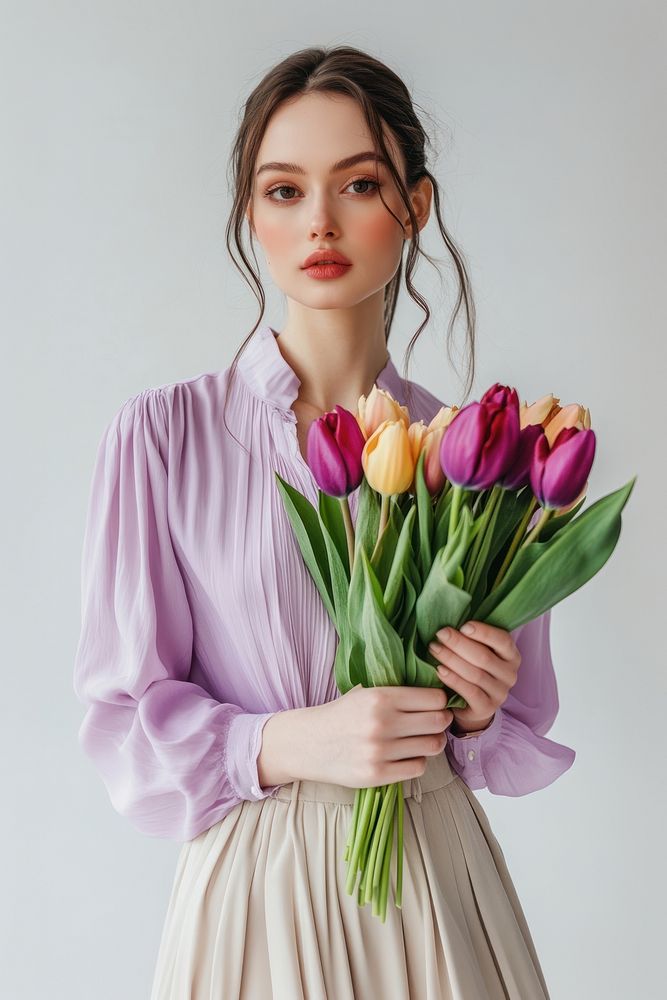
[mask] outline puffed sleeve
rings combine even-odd
[[[273,713],[247,714],[240,706],[220,702],[201,686],[189,680],[193,647],[193,623],[183,580],[174,554],[167,518],[166,417],[160,389],[147,389],[126,401],[107,425],[97,449],[82,550],[81,579],[81,631],[75,656],[74,692],[87,708],[78,735],[80,745],[99,770],[114,808],[144,834],[185,842],[209,828],[245,799],[262,799],[280,786],[259,787],[257,767],[263,727]]]
[[[574,750],[544,737],[556,719],[559,707],[558,693],[550,646],[550,627],[551,609],[511,632],[521,654],[521,661],[516,682],[502,706],[496,711],[493,721],[479,736],[457,737],[449,732],[445,752],[452,767],[472,790],[487,787],[492,794],[511,796],[524,795],[547,786],[572,766],[576,755]]]

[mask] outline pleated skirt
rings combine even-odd
[[[444,753],[428,759],[424,776],[404,782],[404,848],[402,909],[395,906],[396,848],[394,844],[385,923],[372,912],[372,905],[359,906],[356,893],[346,893],[347,865],[344,856],[356,790],[345,786],[304,780],[282,785],[274,795],[258,801],[244,801],[212,827],[183,845],[178,860],[157,957],[150,1000],[421,1000],[550,1000],[532,937],[502,851],[479,800],[452,769]]]

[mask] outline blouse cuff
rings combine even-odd
[[[257,762],[262,746],[262,734],[264,726],[275,713],[269,712],[260,714],[240,713],[235,715],[229,727],[223,764],[228,780],[239,798],[245,800],[259,800],[270,796],[282,786],[276,785],[260,787]]]
[[[457,771],[462,777],[465,772],[465,782],[472,788],[484,787],[485,783],[482,762],[491,751],[498,741],[502,723],[502,709],[498,708],[493,719],[486,729],[477,736],[455,735],[448,728],[448,739],[447,746],[457,765]]]
[[[492,794],[519,796],[541,789],[552,783],[573,764],[576,754],[574,750],[537,734],[528,726],[501,708],[488,729],[478,736],[467,739],[448,736],[448,756],[454,768],[472,790],[487,787]]]

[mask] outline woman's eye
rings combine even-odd
[[[284,203],[291,201],[293,197],[283,198],[270,198],[274,192],[293,192],[299,190],[293,186],[287,185],[277,185],[265,192],[265,196],[271,200]],[[347,187],[354,185],[374,185],[371,190],[359,191],[355,192],[360,196],[363,196],[371,194],[382,185],[370,178],[359,178],[348,183]]]

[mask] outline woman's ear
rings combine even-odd
[[[433,191],[433,187],[430,178],[423,176],[416,184],[410,193],[411,203],[418,222],[418,229],[421,230],[426,224],[430,216],[430,211]],[[413,234],[412,229],[412,225],[408,216],[404,223],[406,231],[406,238],[412,238]]]

